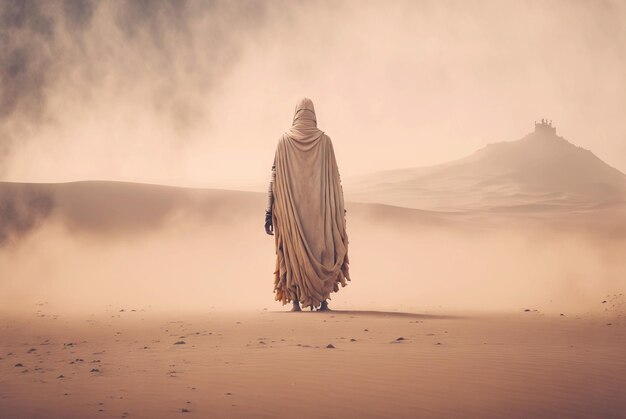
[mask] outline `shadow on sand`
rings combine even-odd
[[[331,315],[352,316],[357,317],[364,316],[384,318],[387,317],[419,319],[459,319],[463,317],[459,316],[427,314],[400,312],[379,311],[371,310],[333,310],[320,312],[320,311],[303,310],[303,311],[297,313],[313,313],[319,315],[324,314]],[[277,311],[283,313],[294,313],[290,311]]]

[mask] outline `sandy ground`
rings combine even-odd
[[[521,417],[595,417],[609,418],[626,417],[626,322],[623,317],[577,316],[556,316],[533,312],[459,315],[392,313],[365,311],[304,312],[300,313],[268,311],[232,313],[166,314],[128,308],[87,316],[54,315],[43,309],[24,317],[2,316],[0,323],[0,418],[61,418],[278,417]]]

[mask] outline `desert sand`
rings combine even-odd
[[[346,182],[350,267],[352,281],[331,298],[332,313],[292,313],[273,300],[274,240],[262,230],[265,193],[102,181],[55,184],[0,183],[0,418],[68,418],[273,417],[578,418],[619,418],[626,412],[626,221],[625,176],[558,137],[551,144],[526,138],[514,143],[491,146],[462,163],[433,168],[428,175],[411,180],[419,171],[407,170],[399,180],[392,174],[366,179],[362,186]],[[533,175],[568,155],[567,171],[586,173],[571,182],[550,171],[551,185]],[[523,151],[506,166],[516,168],[503,178],[494,162],[507,159],[510,147]],[[549,161],[538,162],[535,157],[552,148]]]
[[[87,316],[54,315],[44,304],[25,317],[2,318],[0,325],[0,416],[16,418],[77,418],[260,417],[479,417],[483,418],[576,417],[618,418],[626,412],[626,319],[613,316],[555,316],[533,311],[507,314],[418,314],[369,311],[301,312],[258,311],[187,313],[155,313],[139,308],[117,308]]]

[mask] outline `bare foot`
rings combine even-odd
[[[319,311],[330,311],[332,310],[328,307],[328,303],[327,301],[323,301],[320,306],[321,307],[316,310]]]

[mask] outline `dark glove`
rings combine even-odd
[[[273,230],[272,212],[270,211],[266,211],[265,214],[265,225],[264,223],[266,233],[269,235],[274,235]]]

